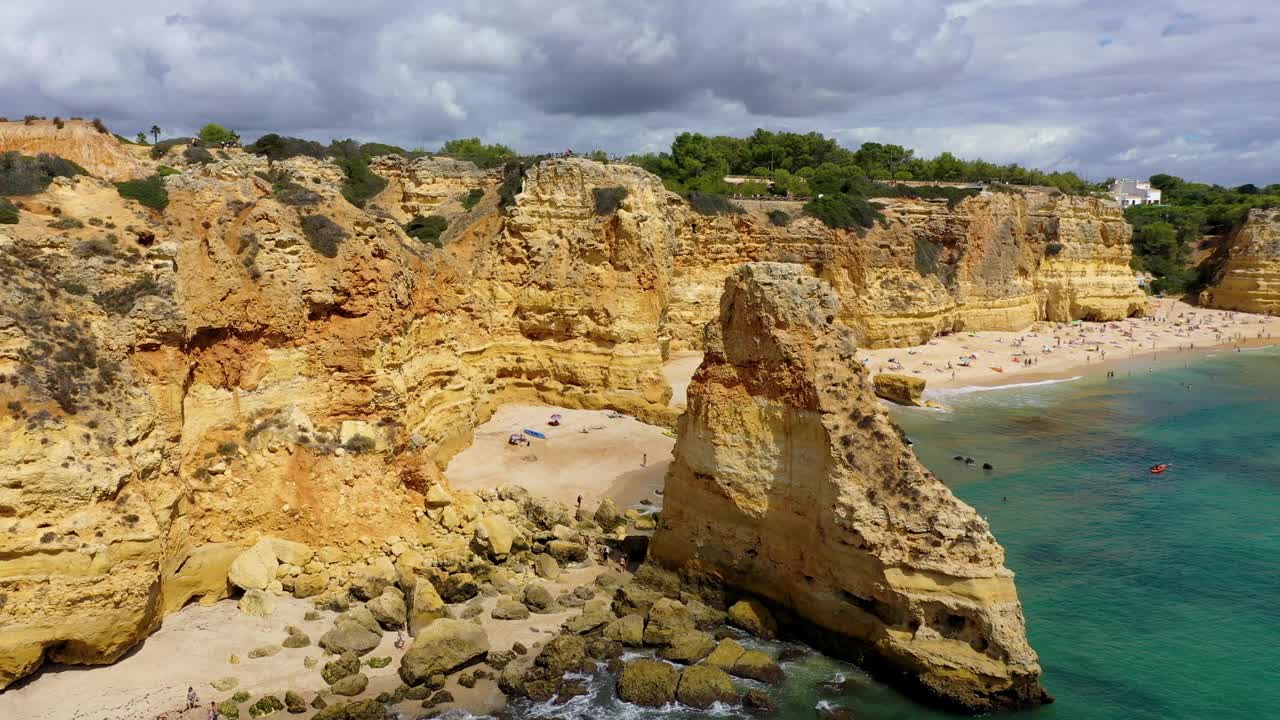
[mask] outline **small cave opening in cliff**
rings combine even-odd
[[[903,619],[899,610],[873,597],[863,597],[843,589],[839,589],[838,593],[842,599],[878,619],[886,625],[891,626],[901,625]]]

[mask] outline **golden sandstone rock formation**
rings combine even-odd
[[[507,211],[498,209],[501,177],[449,161],[384,159],[374,165],[390,180],[384,192],[359,210],[340,196],[341,172],[331,163],[302,158],[273,163],[298,187],[281,190],[259,176],[270,168],[264,159],[233,151],[229,159],[199,166],[165,158],[183,171],[164,179],[171,201],[162,213],[121,198],[110,183],[95,177],[58,178],[40,195],[18,198],[20,222],[0,229],[0,689],[49,661],[87,664],[112,662],[187,602],[226,598],[231,562],[263,536],[334,547],[333,558],[371,537],[401,536],[431,546],[439,523],[424,521],[424,494],[446,482],[439,469],[502,402],[542,402],[571,407],[616,409],[655,423],[674,421],[661,365],[668,349],[687,342],[718,305],[706,297],[740,261],[761,253],[795,259],[794,273],[815,273],[857,294],[887,249],[866,244],[892,230],[907,243],[906,219],[860,238],[799,217],[790,228],[766,228],[763,213],[713,219],[697,215],[654,176],[630,166],[561,158],[530,169]],[[967,209],[919,202],[917,222],[964,246],[965,277],[981,276],[986,257],[1016,257],[1016,288],[973,311],[983,325],[1023,323],[1051,312],[1102,318],[1135,310],[1128,293],[1109,273],[1129,252],[1107,211],[1086,201],[979,197],[965,202],[984,209],[991,234],[978,230]],[[923,287],[910,301],[937,296],[941,305],[891,305],[888,280],[855,313],[834,309],[869,338],[892,342],[963,324],[970,305],[947,299],[946,284],[901,272],[898,280]],[[76,155],[75,146],[12,144],[9,134],[0,149],[57,150],[104,178],[131,176],[150,160],[111,148],[109,135],[82,140],[109,145]],[[916,567],[970,567],[999,567],[998,548],[982,528],[971,549],[952,536]],[[956,603],[968,640],[1015,652],[1012,624],[980,625],[978,613]],[[450,223],[443,250],[406,237],[400,222],[423,212],[444,215]],[[1007,573],[991,579],[979,574],[955,585],[975,597],[1014,596]],[[956,674],[994,676],[1026,658],[981,666],[994,651],[974,653]],[[893,592],[927,593],[934,569],[896,577]],[[918,660],[928,647],[950,648],[957,641],[931,638],[928,628],[907,646]],[[1040,258],[1048,238],[1066,238],[1060,261]],[[299,583],[318,592],[337,580],[310,571]],[[597,209],[597,189],[619,189],[617,208]],[[993,318],[990,308],[1008,301],[1026,309]],[[469,211],[460,196],[477,188],[485,197]],[[51,221],[78,218],[82,226],[54,230]]]
[[[830,287],[793,264],[754,263],[741,266],[726,280],[719,317],[706,326],[705,357],[689,386],[688,411],[681,417],[674,461],[665,481],[663,518],[650,550],[650,559],[690,577],[753,593],[794,612],[830,650],[861,659],[889,679],[919,689],[947,706],[975,712],[1035,705],[1049,699],[1039,684],[1038,656],[1027,644],[1021,607],[1003,553],[984,520],[919,463],[869,389],[865,371],[856,360],[854,334],[840,322],[840,301]]]
[[[721,279],[741,262],[776,261],[801,264],[830,283],[842,303],[841,319],[856,332],[861,347],[914,346],[943,331],[978,330],[1020,330],[1039,320],[1114,320],[1145,312],[1145,298],[1129,266],[1131,230],[1117,205],[1095,198],[1080,198],[1029,189],[1003,192],[987,191],[950,206],[946,200],[881,198],[885,220],[863,233],[828,229],[814,218],[799,217],[800,203],[789,205],[793,220],[783,228],[770,224],[761,209],[746,216],[703,217],[688,215],[676,256],[670,323],[673,349],[698,348],[701,326],[716,315]]]
[[[913,376],[889,373],[878,373],[873,380],[873,386],[875,394],[880,397],[900,405],[911,406],[922,406],[924,402],[922,398],[926,383],[925,379]]]
[[[113,135],[100,131],[89,122],[82,120],[65,120],[61,129],[51,120],[32,120],[29,124],[22,121],[0,122],[0,152],[14,151],[29,155],[49,153],[74,162],[95,176],[112,181],[125,181],[150,174],[150,170],[143,161],[134,156]]]
[[[1203,305],[1224,309],[1274,315],[1280,312],[1280,210],[1255,209],[1250,211],[1245,223],[1234,231],[1208,260],[1211,266],[1211,286],[1199,296]]]

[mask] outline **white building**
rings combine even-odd
[[[1146,205],[1161,204],[1161,190],[1151,188],[1149,182],[1130,179],[1122,179],[1114,181],[1108,193],[1123,207],[1128,207],[1136,205]]]

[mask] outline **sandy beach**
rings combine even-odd
[[[622,508],[639,506],[644,498],[655,502],[670,462],[674,440],[663,428],[649,425],[629,416],[603,411],[577,410],[535,405],[506,405],[499,408],[491,419],[476,429],[472,445],[452,459],[445,472],[453,488],[468,490],[493,489],[508,482],[521,485],[534,495],[552,498],[573,506],[580,495],[585,507],[595,507],[603,497],[610,497]],[[525,427],[547,435],[545,440],[528,436],[530,445],[512,445],[507,442],[511,434],[521,434]],[[562,415],[559,427],[548,425],[551,414]]]
[[[193,605],[165,618],[162,628],[117,662],[106,666],[49,666],[0,695],[0,718],[16,720],[153,720],[163,715],[168,720],[206,720],[209,701],[221,701],[243,689],[255,700],[268,693],[282,698],[288,688],[301,692],[308,702],[327,687],[317,668],[332,658],[314,643],[330,627],[336,613],[320,610],[318,620],[304,621],[307,611],[314,610],[312,602],[279,595],[274,612],[264,619],[242,614],[234,600],[224,600],[207,606]],[[548,614],[534,614],[522,621],[494,620],[489,614],[501,596],[476,598],[483,608],[479,618],[495,650],[508,650],[518,641],[533,651],[560,630],[560,624],[582,612],[576,608]],[[455,706],[477,713],[495,711],[506,705],[494,679],[479,679],[473,688],[460,687],[456,673],[444,685],[456,701],[438,707],[443,711]],[[362,667],[369,679],[368,689],[354,700],[392,691],[401,683],[397,674],[402,651],[394,648],[395,632],[386,632],[380,645],[363,659],[390,656],[393,661],[383,668]],[[590,583],[606,568],[589,565],[568,569],[555,581],[544,581],[554,595]],[[314,642],[308,648],[284,649],[269,657],[250,659],[247,653],[255,647],[281,644],[289,624],[302,628]],[[408,718],[424,713],[419,701],[406,701],[393,708]],[[187,687],[194,687],[202,707],[185,711]],[[217,691],[210,683],[225,678],[235,678],[240,682],[230,691]],[[309,708],[305,714],[278,716],[308,719],[315,711]],[[317,658],[318,666],[310,669],[303,664],[306,658]],[[240,658],[235,665],[229,661],[233,654]]]
[[[919,347],[860,350],[858,355],[873,373],[890,372],[919,376],[927,381],[929,388],[964,386],[995,386],[1069,377],[1087,372],[1103,372],[1116,363],[1140,358],[1167,357],[1172,353],[1198,351],[1224,347],[1255,347],[1280,340],[1280,318],[1201,308],[1170,299],[1153,299],[1151,316],[1104,323],[1041,323],[1021,332],[964,332],[938,337]]]

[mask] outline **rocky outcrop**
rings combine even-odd
[[[706,327],[706,355],[690,386],[688,410],[681,419],[674,461],[666,479],[663,518],[649,557],[696,580],[722,583],[788,608],[826,647],[860,657],[890,680],[917,688],[941,703],[974,713],[1044,703],[1037,657],[1026,641],[1023,616],[1010,571],[985,521],[919,464],[873,396],[855,354],[853,332],[840,323],[841,305],[831,288],[796,265],[753,262],[726,279],[719,318]]]
[[[26,155],[49,153],[74,162],[96,177],[112,181],[126,181],[151,174],[151,163],[133,154],[113,135],[101,132],[88,121],[78,120],[64,120],[61,129],[51,120],[32,120],[30,124],[19,121],[0,122],[0,152],[16,151]]]
[[[1200,294],[1200,302],[1205,306],[1231,310],[1275,315],[1280,312],[1280,211],[1255,209],[1250,211],[1245,222],[1230,235],[1207,261],[1210,278],[1209,287]]]
[[[924,379],[906,375],[887,373],[879,373],[874,377],[873,382],[874,391],[877,396],[900,405],[909,406],[923,406],[922,396],[926,383]]]
[[[716,315],[721,281],[735,266],[748,261],[775,261],[801,264],[830,283],[842,303],[841,320],[855,331],[862,347],[918,345],[939,332],[966,330],[1022,330],[1038,320],[1113,320],[1145,312],[1145,298],[1129,268],[1131,231],[1117,205],[1101,200],[1028,190],[1024,192],[984,192],[953,205],[944,200],[879,198],[885,220],[863,233],[828,229],[815,219],[801,216],[799,203],[747,203],[748,215],[706,218],[691,214],[683,227],[676,257],[669,322],[673,349],[698,348],[701,326]],[[764,213],[767,208],[788,210],[794,217],[786,227],[773,226]]]

